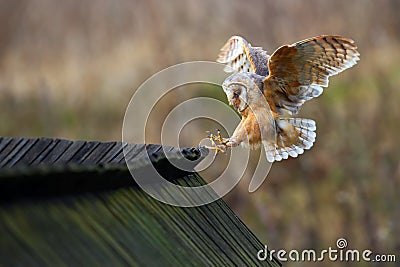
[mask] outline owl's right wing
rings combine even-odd
[[[324,87],[328,86],[328,78],[341,72],[355,65],[359,59],[359,54],[353,40],[339,36],[317,36],[289,45],[285,45],[276,50],[271,56],[268,63],[270,74],[264,81],[264,86],[269,89],[265,91],[266,97],[274,106],[286,109],[295,115],[302,104],[306,101],[318,96],[322,93]]]
[[[268,61],[269,55],[260,47],[252,47],[250,43],[246,41],[243,37],[237,36],[232,36],[220,50],[221,50],[216,61],[220,63],[227,64],[223,71],[230,72],[246,72],[255,73],[262,76],[267,76],[269,72],[268,71]]]

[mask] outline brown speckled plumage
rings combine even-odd
[[[328,85],[328,78],[356,64],[359,59],[359,54],[353,40],[339,36],[329,36],[325,35],[311,38],[289,45],[280,46],[270,57],[261,47],[254,47],[241,36],[232,36],[221,49],[217,61],[226,65],[226,72],[236,72],[226,79],[222,86],[227,96],[229,101],[242,116],[242,120],[231,137],[224,144],[231,147],[244,143],[254,147],[264,144],[267,154],[267,158],[270,162],[286,159],[290,156],[295,157],[311,147],[315,140],[315,122],[309,119],[293,118],[282,118],[282,109],[286,110],[292,114],[297,114],[302,104],[306,101],[319,96]],[[275,129],[276,135],[271,139],[271,129]]]

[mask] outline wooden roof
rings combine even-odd
[[[152,164],[170,180],[182,186],[197,186],[206,184],[197,173],[180,171],[168,164],[167,155],[176,159],[191,159],[194,167],[208,152],[204,149],[194,148],[180,149],[155,145],[148,146],[125,144],[118,142],[91,142],[41,138],[34,139],[18,138],[0,138],[0,266],[59,266],[63,265],[78,266],[116,266],[120,265],[139,266],[266,266],[280,266],[277,261],[257,261],[257,252],[265,247],[221,199],[207,205],[193,208],[184,208],[172,206],[157,201],[140,189],[135,183],[126,167],[121,147],[126,146],[132,151],[130,160],[136,160],[138,168],[145,167],[140,159],[144,151],[150,156]],[[208,194],[216,194],[210,189]]]

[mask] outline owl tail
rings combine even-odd
[[[313,145],[316,135],[315,131],[316,127],[315,121],[310,119],[294,118],[279,118],[275,120],[276,132],[276,144],[269,144],[266,149],[267,159],[269,162],[280,161],[283,159],[287,159],[289,156],[293,157],[297,157],[298,155],[303,154],[305,149],[310,149]]]

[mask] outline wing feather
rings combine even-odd
[[[317,36],[290,45],[286,45],[279,48],[271,55],[268,62],[269,76],[263,81],[267,89],[266,96],[275,106],[286,109],[295,115],[304,102],[320,95],[323,91],[323,87],[327,87],[329,83],[328,78],[341,72],[355,65],[359,59],[359,54],[353,40],[339,36]]]
[[[260,47],[254,47],[242,37],[238,36],[232,36],[221,49],[217,59],[217,62],[224,64],[226,64],[225,71],[228,72],[246,72],[255,73],[259,75],[266,76],[268,75],[268,65],[267,67],[269,57],[266,52]]]

